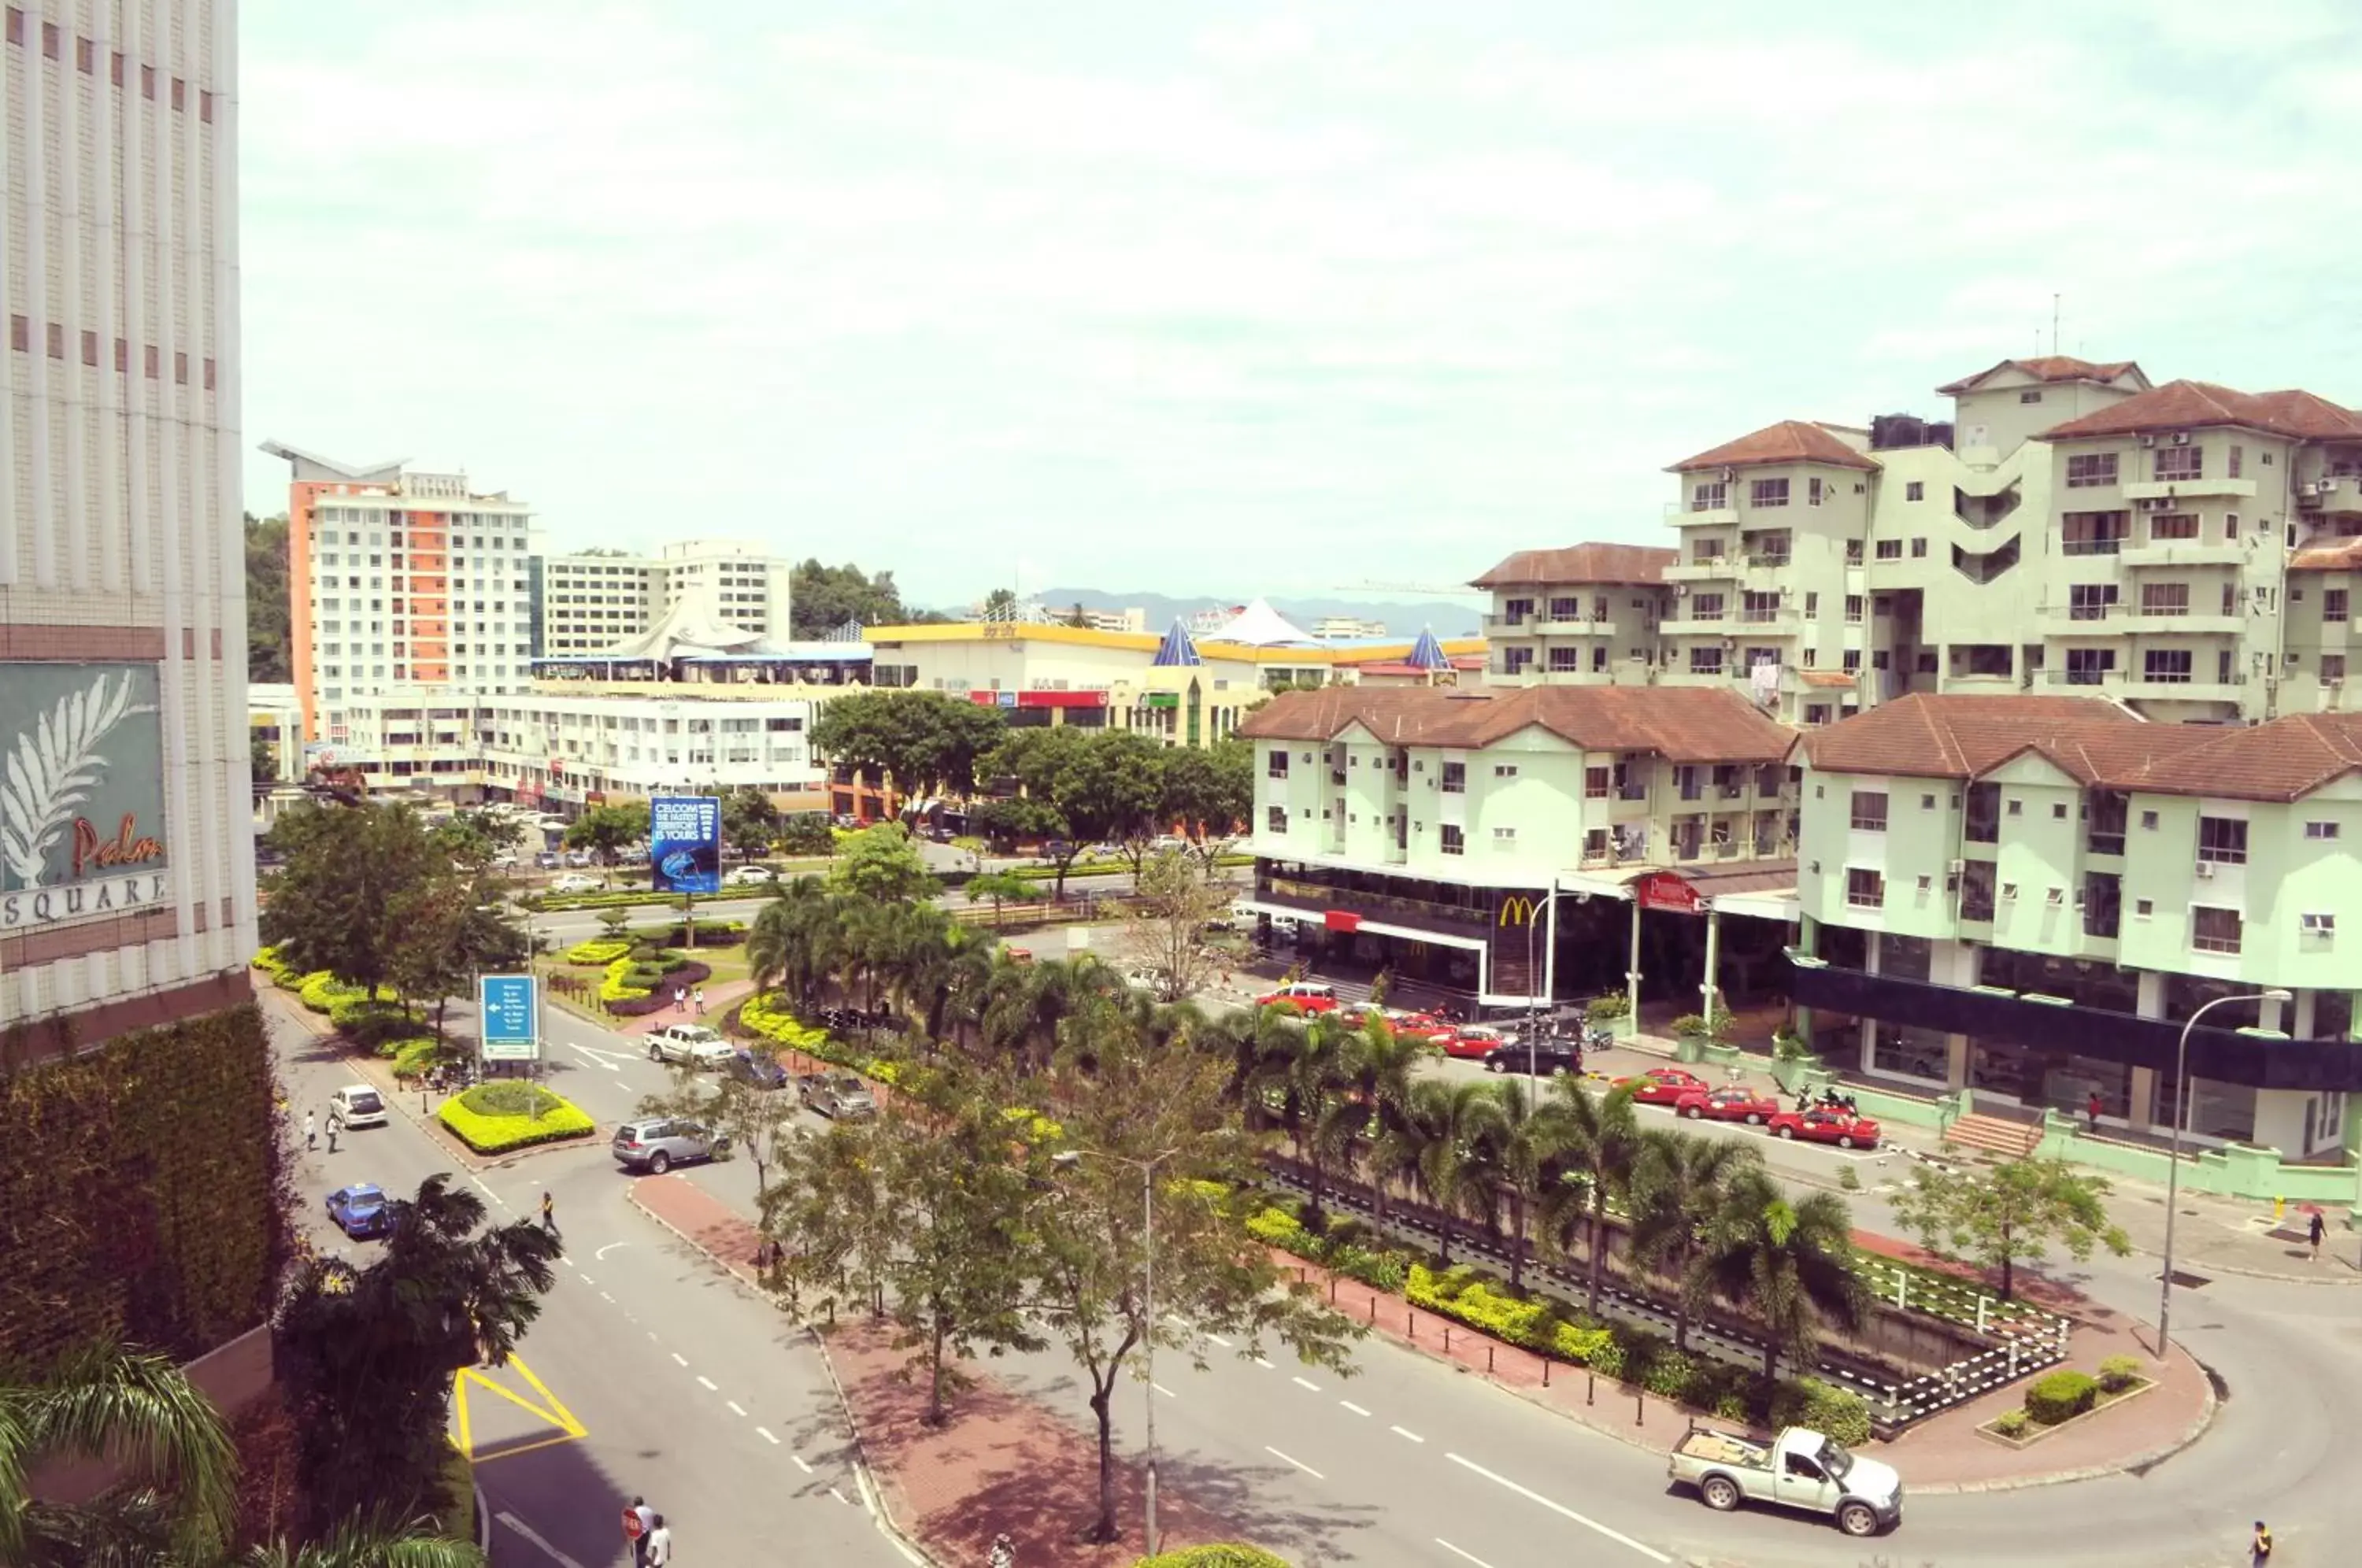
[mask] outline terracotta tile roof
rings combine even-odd
[[[1670,466],[1668,472],[1683,472],[1705,469],[1753,465],[1810,462],[1874,471],[1880,464],[1816,423],[1787,419]]]
[[[1954,396],[1974,390],[1985,381],[2005,370],[2017,370],[2044,384],[2084,381],[2111,382],[2129,372],[2139,376],[2139,368],[2135,361],[2091,362],[2074,357],[2054,355],[2018,359],[2005,359],[1985,370],[1937,388],[1938,395]]]
[[[2362,539],[2351,539],[2330,545],[2317,546],[2297,551],[2290,559],[2287,569],[2290,571],[2340,571],[2362,569]]]
[[[1840,670],[1806,669],[1797,672],[1804,684],[1817,688],[1850,688],[1859,684],[1858,673]]]
[[[2254,394],[2211,383],[2182,380],[2171,381],[2042,433],[2043,440],[2138,434],[2202,427],[2235,426],[2295,438],[2362,440],[2362,414],[2305,391],[2287,390]]]
[[[2029,752],[2042,756],[2084,785],[2130,791],[2277,801],[2293,801],[2362,766],[2362,714],[2302,714],[2247,727],[2151,723],[2103,699],[2036,696],[1934,696],[1915,693],[1804,736],[1798,745],[1807,765],[1828,772],[1972,779]]]
[[[1281,694],[1244,719],[1236,732],[1245,737],[1328,742],[1357,723],[1391,745],[1478,749],[1538,725],[1589,751],[1654,752],[1681,762],[1772,763],[1785,759],[1794,735],[1734,689],[1705,687],[1401,688],[1343,686]]]
[[[1661,581],[1664,569],[1678,560],[1678,551],[1672,548],[1604,543],[1584,543],[1559,548],[1518,551],[1471,582],[1471,587],[1485,588],[1571,584],[1655,584]]]

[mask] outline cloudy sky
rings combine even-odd
[[[247,433],[357,461],[408,456],[529,499],[565,548],[723,534],[893,570],[921,602],[962,602],[1006,581],[1243,595],[1462,581],[1511,549],[1593,537],[1663,542],[1664,464],[1775,419],[1939,411],[1935,384],[2047,343],[2054,293],[2063,295],[2062,348],[2251,389],[2297,385],[2362,403],[2362,7],[2177,0],[1956,7],[1375,0],[1270,5],[1086,0],[405,0],[398,6],[242,0]],[[285,466],[255,455],[247,476],[254,510],[283,506]]]

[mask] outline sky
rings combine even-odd
[[[745,536],[780,554],[889,569],[918,604],[1060,585],[1244,597],[1461,584],[1513,550],[1596,539],[1669,544],[1667,464],[1778,419],[1947,413],[1932,388],[2014,355],[2060,349],[2256,391],[2292,385],[2362,404],[2362,7],[2308,0],[1796,6],[1351,0],[1330,4],[833,0],[405,0],[398,6],[241,0],[245,434],[358,463],[404,457],[530,502],[557,549]],[[287,467],[255,452],[246,469],[249,510],[283,510]]]

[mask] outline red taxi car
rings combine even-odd
[[[1684,1095],[1694,1093],[1705,1094],[1714,1087],[1695,1074],[1678,1066],[1653,1067],[1639,1075],[1614,1079],[1612,1088],[1630,1088],[1635,1100],[1640,1103],[1668,1106],[1676,1105]]]
[[[1694,1091],[1682,1095],[1674,1103],[1675,1113],[1691,1120],[1705,1119],[1743,1122],[1751,1126],[1764,1125],[1782,1110],[1781,1103],[1772,1097],[1745,1087],[1728,1087],[1709,1091]]]
[[[1792,1110],[1776,1114],[1768,1124],[1773,1135],[1785,1140],[1800,1139],[1834,1144],[1846,1149],[1876,1147],[1881,1135],[1877,1121],[1841,1110],[1816,1108],[1800,1112]]]

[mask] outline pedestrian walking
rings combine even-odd
[[[546,1189],[541,1198],[540,1211],[542,1228],[552,1237],[563,1241],[554,1217],[554,1200],[551,1193]]]
[[[2095,1089],[2089,1094],[2086,1106],[2087,1122],[2087,1131],[2096,1134],[2097,1123],[2103,1109],[2101,1098]]]
[[[684,988],[677,986],[674,990],[674,1001],[677,1014],[686,1011],[686,992]]]
[[[315,1113],[307,1110],[304,1120],[304,1130],[307,1151],[317,1149],[317,1132]]]
[[[1007,1533],[1001,1532],[994,1538],[988,1561],[988,1568],[1015,1568],[1014,1546]]]
[[[2311,1261],[2318,1262],[2325,1234],[2325,1222],[2322,1212],[2316,1209],[2311,1215],[2308,1226],[2308,1233],[2311,1248]]]
[[[646,1568],[664,1568],[672,1561],[672,1539],[664,1515],[657,1513],[653,1515],[653,1527],[646,1539],[647,1543]]]
[[[645,1568],[648,1561],[648,1540],[657,1518],[646,1503],[644,1497],[635,1495],[628,1511],[635,1517],[638,1529],[630,1535],[635,1568]]]
[[[705,1010],[705,996],[702,987],[699,986],[693,992],[694,1015],[701,1018]]]
[[[328,1152],[333,1153],[337,1152],[338,1136],[342,1127],[341,1114],[339,1109],[332,1105],[326,1120],[326,1127]]]
[[[2264,1520],[2255,1521],[2251,1544],[2251,1568],[2262,1568],[2268,1563],[2272,1551],[2272,1539],[2270,1531]]]

